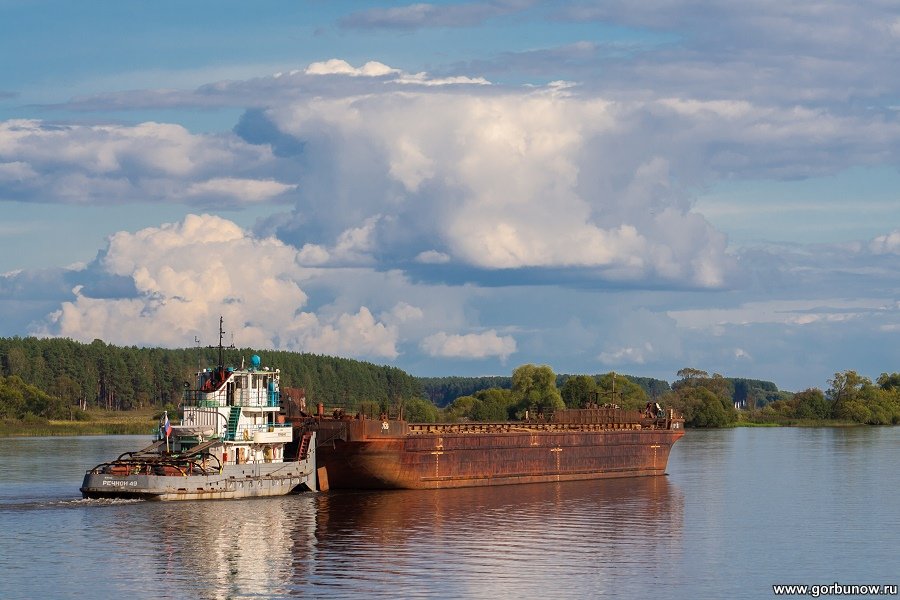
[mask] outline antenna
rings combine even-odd
[[[219,333],[218,356],[218,367],[224,367],[223,354],[223,344],[224,330],[223,328],[224,320],[223,316],[220,316]]]

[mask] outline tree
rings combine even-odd
[[[509,390],[496,388],[476,392],[470,415],[472,420],[492,422],[507,421],[510,417],[510,409],[515,406],[515,399],[513,393]]]
[[[694,427],[722,427],[729,424],[730,420],[723,405],[721,399],[708,389],[702,388],[697,388],[692,393],[697,399],[696,409],[690,423]]]
[[[25,385],[21,378],[17,375],[6,377],[0,376],[0,417],[16,419],[23,417],[26,411],[25,399],[23,389]]]
[[[627,409],[642,409],[645,405],[648,398],[646,393],[642,387],[638,384],[633,382],[627,378],[612,372],[600,377],[598,382],[598,392],[602,403],[611,403]]]
[[[61,375],[56,376],[48,391],[52,395],[60,398],[70,404],[75,404],[80,402],[82,392],[81,387],[77,381],[66,375]]]
[[[896,389],[900,389],[900,373],[890,373],[892,374],[882,373],[877,380],[877,384],[884,390],[888,391]]]
[[[564,409],[565,405],[556,386],[556,376],[550,367],[546,365],[537,366],[532,364],[525,364],[514,370],[512,378],[512,390],[518,401],[518,407],[520,412],[533,409],[541,413],[550,413],[556,410]]]
[[[866,422],[871,415],[862,398],[864,392],[873,386],[870,380],[852,370],[835,373],[834,378],[828,381],[831,386],[825,393],[832,404],[832,411],[834,418],[847,419],[859,422]]]
[[[708,373],[704,371],[698,369],[686,367],[681,369],[676,373],[678,377],[683,380],[687,380],[700,379],[708,378]]]
[[[428,400],[419,398],[412,398],[404,401],[404,419],[409,422],[418,423],[432,423],[438,421],[438,410],[436,406]]]
[[[810,388],[794,395],[792,403],[794,404],[794,413],[797,418],[810,419],[827,419],[831,414],[831,406],[824,394],[821,390],[814,388]]]
[[[884,374],[878,379],[878,385],[873,385],[870,379],[859,375],[854,371],[850,370],[840,373],[836,372],[826,396],[832,401],[832,413],[834,417],[869,424],[883,424],[900,423],[900,388],[896,387],[897,374],[890,375]]]
[[[678,374],[682,379],[672,384],[673,394],[668,398],[672,405],[684,415],[686,424],[697,427],[722,427],[737,420],[737,412],[733,405],[733,384],[717,373],[710,377],[707,372],[689,368],[678,370]]]
[[[472,409],[476,400],[474,396],[459,396],[449,405],[445,408],[447,419],[450,421],[457,421],[463,419],[467,419],[471,418]]]
[[[565,404],[569,408],[580,408],[584,407],[590,402],[595,401],[597,394],[598,388],[596,380],[592,377],[585,375],[579,375],[567,378],[560,391],[561,396]]]

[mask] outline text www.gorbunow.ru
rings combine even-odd
[[[828,596],[877,596],[898,595],[898,584],[841,584],[836,582],[832,584],[818,585],[794,584],[773,584],[773,593],[777,596],[809,596],[813,597]]]

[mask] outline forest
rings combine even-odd
[[[72,405],[80,409],[128,410],[147,407],[174,408],[180,401],[185,382],[193,382],[197,371],[217,365],[217,348],[174,349],[117,347],[95,339],[90,345],[59,338],[15,338],[0,338],[0,418],[21,418],[28,413],[49,418],[69,418]],[[223,361],[228,367],[248,363],[254,354],[259,355],[264,366],[281,369],[282,386],[305,387],[308,397],[331,406],[342,406],[353,409],[366,400],[381,405],[397,404],[422,397],[419,380],[399,369],[344,358],[279,351],[225,348]]]
[[[223,362],[236,367],[258,354],[264,366],[281,369],[282,386],[304,387],[309,401],[371,414],[402,411],[408,421],[502,420],[520,418],[528,411],[551,412],[562,407],[581,407],[592,401],[639,409],[650,400],[682,411],[689,427],[720,427],[742,423],[783,424],[830,421],[873,424],[900,424],[900,374],[882,374],[875,382],[852,371],[837,372],[825,391],[813,388],[796,393],[780,391],[773,382],[741,378],[729,378],[692,368],[680,369],[676,382],[612,373],[589,375],[557,375],[546,365],[521,365],[508,377],[447,377],[417,378],[397,368],[332,356],[226,347]],[[196,371],[217,365],[217,347],[178,349],[119,347],[96,340],[88,344],[60,338],[0,338],[0,419],[82,419],[88,410],[125,411],[154,408],[176,411],[185,382],[193,382]]]

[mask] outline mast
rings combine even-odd
[[[218,367],[220,368],[224,367],[223,350],[223,339],[224,335],[223,322],[224,324],[223,316],[220,315],[219,335],[218,354]]]

